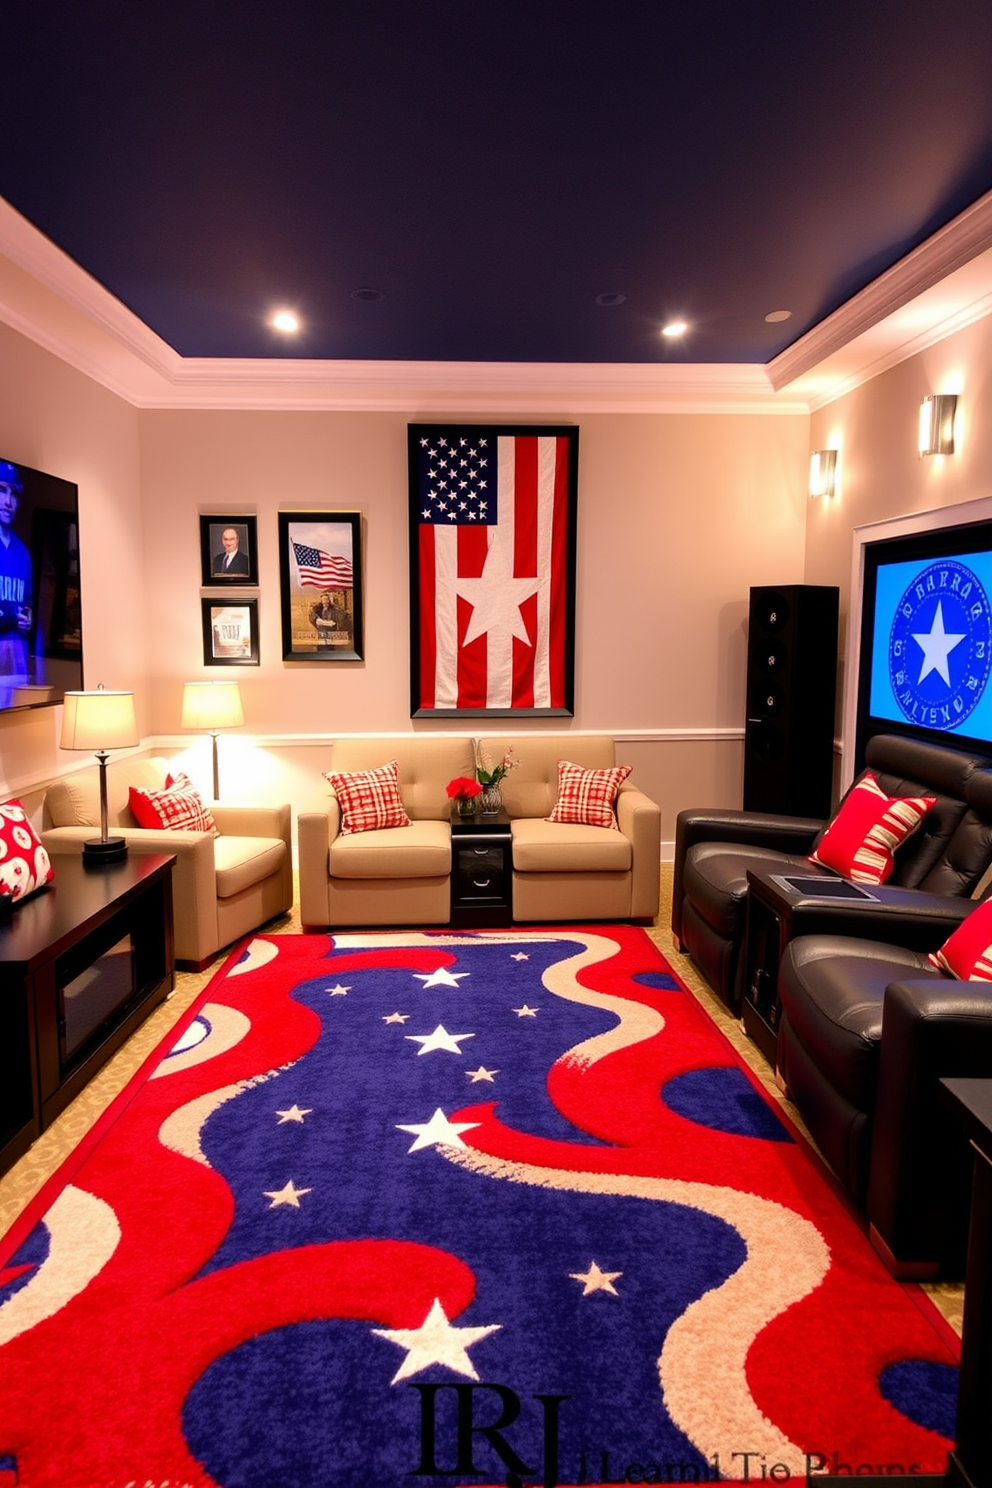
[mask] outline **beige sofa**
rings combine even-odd
[[[176,962],[185,969],[200,970],[222,949],[293,906],[290,807],[286,805],[261,806],[209,804],[220,835],[190,831],[155,831],[139,827],[128,805],[128,788],[161,789],[170,766],[164,758],[122,759],[108,765],[108,824],[114,835],[124,836],[131,853],[176,855],[173,883]],[[46,792],[41,839],[57,866],[58,854],[80,853],[82,842],[100,833],[99,774],[96,766],[65,777]]]
[[[440,734],[339,740],[333,747],[330,769],[345,771],[369,770],[394,759],[398,760],[400,789],[411,826],[340,836],[340,808],[329,786],[323,799],[298,818],[300,911],[304,927],[448,923],[450,915],[450,803],[444,791],[449,779],[474,774],[475,750],[472,739]],[[614,741],[597,735],[529,735],[489,737],[481,744],[496,760],[511,748],[520,763],[502,783],[503,802],[512,820],[513,918],[522,922],[588,919],[652,920],[658,911],[660,871],[660,810],[627,779],[616,802],[619,830],[545,822],[557,798],[557,762],[562,757],[589,768],[608,768],[616,764]]]

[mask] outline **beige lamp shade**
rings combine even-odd
[[[137,746],[139,740],[132,692],[101,690],[65,693],[60,745],[61,749],[97,752]]]
[[[184,684],[181,724],[182,728],[209,732],[215,730],[241,726],[244,722],[244,717],[238,682],[207,681],[203,682],[188,682]]]

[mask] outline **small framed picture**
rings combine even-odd
[[[205,666],[238,665],[259,665],[258,612],[258,599],[232,596],[229,600],[214,598],[201,598],[204,662]]]
[[[258,584],[257,547],[257,518],[253,515],[230,516],[220,515],[200,515],[201,583],[204,587],[226,584],[254,585]]]
[[[361,553],[361,512],[278,512],[283,659],[302,661],[359,661],[363,659],[363,603]]]

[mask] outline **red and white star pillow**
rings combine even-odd
[[[12,904],[51,881],[54,874],[47,851],[41,843],[19,800],[10,800],[0,805],[0,903]]]

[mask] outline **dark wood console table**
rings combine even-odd
[[[0,1173],[12,1165],[174,986],[172,871],[175,860],[171,855],[130,856],[122,862],[96,868],[84,867],[81,856],[61,855],[55,859],[56,880],[0,919]]]

